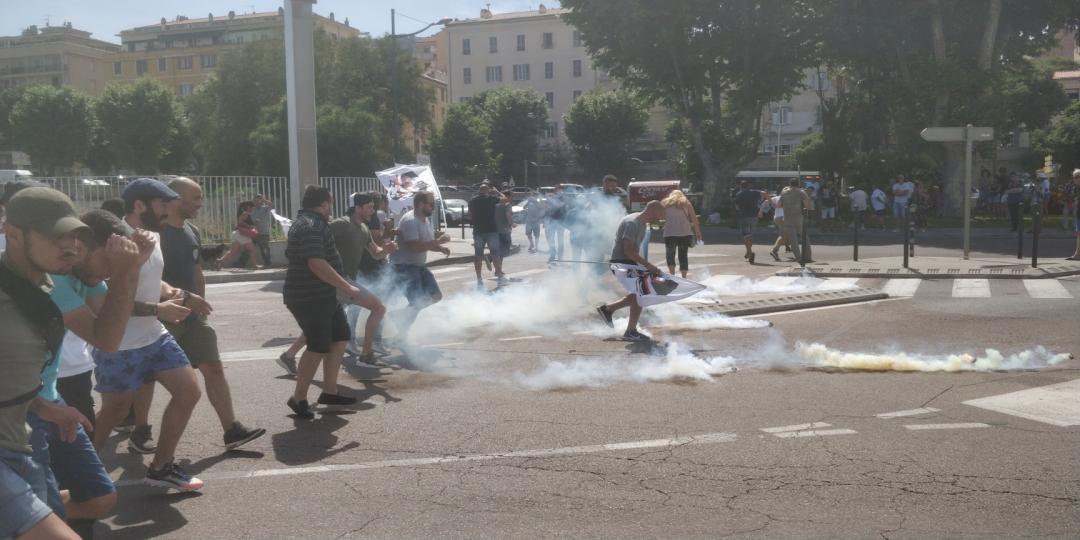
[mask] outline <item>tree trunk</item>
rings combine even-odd
[[[998,33],[1002,8],[1002,0],[991,0],[986,28],[984,30],[979,51],[978,62],[979,69],[986,71],[990,71],[992,67],[995,50],[995,44]]]
[[[933,41],[934,60],[941,64],[947,60],[948,53],[944,30],[943,13],[940,0],[933,0],[931,4],[930,19]],[[944,121],[949,103],[949,97],[948,90],[943,87],[935,97],[932,119],[932,124],[937,127]]]
[[[720,202],[719,183],[711,151],[705,143],[704,138],[700,124],[696,119],[688,116],[686,119],[691,140],[694,150],[698,157],[702,165],[704,177],[703,180],[703,191],[705,194],[705,200],[710,204],[715,205]]]

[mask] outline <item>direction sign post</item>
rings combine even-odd
[[[963,242],[964,260],[969,259],[970,249],[971,217],[971,197],[973,158],[973,144],[977,141],[986,141],[993,140],[994,132],[993,127],[976,127],[969,124],[963,127],[935,127],[925,128],[920,134],[923,139],[930,142],[965,142],[965,174],[963,192],[963,217],[964,225]]]

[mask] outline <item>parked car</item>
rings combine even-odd
[[[579,195],[577,194],[584,194],[586,190],[582,185],[578,184],[562,183],[564,184],[559,184],[564,193]]]
[[[3,184],[19,180],[33,180],[33,175],[30,171],[17,169],[12,169],[10,170],[0,170],[0,184]]]
[[[446,216],[448,226],[460,226],[463,219],[466,224],[471,221],[471,217],[468,212],[468,202],[463,199],[444,199],[443,204]]]

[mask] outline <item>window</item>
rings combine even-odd
[[[193,94],[193,89],[194,87],[192,83],[183,83],[179,85],[179,96],[189,96]]]
[[[144,59],[139,59],[141,60],[136,60],[136,72],[137,76],[143,76],[147,72],[148,68],[148,61]]]
[[[203,54],[200,58],[201,68],[207,69],[216,67],[216,54]]]
[[[792,145],[788,144],[782,144],[777,146],[778,154],[781,156],[791,155],[791,151]]]
[[[551,49],[554,47],[553,40],[553,33],[549,32],[542,33],[542,49]]]
[[[462,96],[464,97],[459,97],[459,103],[466,104],[471,102],[473,97],[469,96]]]
[[[502,66],[488,66],[486,69],[486,82],[502,82]]]
[[[167,59],[163,57],[158,59],[157,64],[157,70],[160,74],[167,70]]]
[[[572,76],[576,78],[582,76],[582,60],[573,60],[572,69]]]
[[[575,101],[583,94],[582,90],[574,90],[573,93],[573,100]]]
[[[517,46],[516,51],[526,51],[526,38],[524,34],[517,34]]]
[[[498,41],[497,37],[493,36],[489,38],[489,53],[498,53]]]
[[[471,55],[471,43],[470,39],[462,39],[462,55]]]
[[[193,66],[193,56],[182,56],[176,58],[177,70],[191,70]]]
[[[517,64],[513,66],[513,80],[518,81],[528,81],[530,78],[529,68],[529,64]]]
[[[113,69],[114,67],[114,75],[122,75],[122,62],[114,62]]]
[[[546,92],[545,95],[545,99],[550,110],[554,108],[554,92]]]
[[[542,134],[542,138],[553,138],[557,136],[558,130],[557,126],[557,122],[551,121],[545,124]]]
[[[578,30],[573,30],[573,47],[582,47],[583,45],[581,32]]]
[[[465,67],[467,68],[463,68],[463,84],[472,84],[472,77],[471,68]]]
[[[554,79],[554,62],[546,62],[545,65],[544,79]]]
[[[791,123],[791,107],[781,106],[779,107],[774,107],[771,112],[771,123],[775,125],[787,125]]]

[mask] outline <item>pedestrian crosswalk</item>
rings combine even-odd
[[[890,279],[841,277],[835,278],[820,278],[792,276],[751,277],[734,274],[722,274],[709,276],[704,282],[719,296],[767,293],[792,293],[833,291],[856,287],[878,289],[892,297],[944,297],[976,300],[1009,297],[1025,297],[1043,300],[1065,300],[1080,298],[1080,279],[972,279],[962,278],[946,280],[904,278]]]

